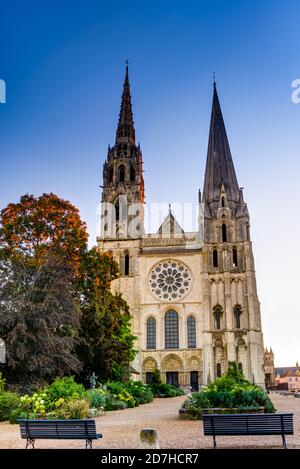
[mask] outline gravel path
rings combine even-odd
[[[212,438],[203,436],[202,421],[194,421],[178,419],[178,410],[185,397],[178,397],[170,399],[155,399],[153,403],[140,406],[136,408],[110,412],[96,418],[97,431],[103,434],[103,439],[93,442],[94,448],[139,448],[139,433],[142,428],[156,428],[161,448],[211,448]],[[281,448],[281,436],[259,436],[255,437],[217,437],[218,447],[233,448]],[[300,400],[293,397],[278,396],[274,393],[270,395],[278,412],[294,412],[294,436],[287,436],[288,448],[300,448]],[[21,440],[18,425],[12,425],[6,422],[0,422],[0,448],[25,448],[25,440]],[[36,448],[84,448],[84,441],[60,440],[36,440]]]

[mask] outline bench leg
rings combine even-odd
[[[28,438],[27,437],[26,445],[25,449],[28,449],[28,446],[31,445],[32,445],[32,449],[34,449],[34,441],[36,440]]]
[[[216,446],[216,438],[214,434],[213,437],[213,448],[216,448],[217,444]]]
[[[86,444],[85,448],[88,449],[92,449],[92,440],[88,440],[87,438],[86,443]]]
[[[282,443],[284,448],[287,449],[287,446],[285,436],[286,435],[282,434]]]

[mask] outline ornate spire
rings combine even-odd
[[[240,198],[240,192],[236,176],[228,140],[224,123],[216,86],[215,78],[214,76],[213,91],[213,97],[209,137],[207,157],[204,183],[203,200],[210,206],[212,202],[219,203],[222,184],[224,185],[225,191],[230,206],[232,202],[238,203]]]
[[[121,106],[118,125],[116,135],[116,144],[122,143],[135,145],[135,134],[133,118],[131,99],[130,90],[129,76],[128,71],[128,61],[126,61],[126,71],[122,97]]]

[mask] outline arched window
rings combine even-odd
[[[220,378],[222,373],[221,372],[221,365],[222,364],[218,363],[216,365],[216,374],[217,378]]]
[[[214,309],[214,313],[215,329],[221,329],[221,320],[222,310],[220,306],[216,306]]]
[[[218,252],[219,251],[215,250],[213,252],[213,267],[218,267]]]
[[[135,170],[133,166],[131,164],[130,169],[130,181],[133,182],[135,181]]]
[[[234,246],[232,253],[233,263],[233,267],[238,267],[238,255],[237,250]]]
[[[147,349],[156,349],[156,321],[154,318],[150,317],[147,321]]]
[[[223,224],[222,227],[222,242],[227,242],[227,228],[225,224]]]
[[[116,221],[119,221],[120,217],[120,210],[119,201],[117,201],[117,203],[115,205]]]
[[[124,165],[121,165],[119,168],[119,183],[124,183],[125,181],[125,169]]]
[[[165,318],[165,348],[168,349],[179,348],[179,326],[178,315],[176,311],[171,310],[166,313]]]
[[[239,362],[238,365],[238,369],[243,372],[243,366],[241,362]]]
[[[221,200],[221,206],[224,207],[225,207],[225,197],[222,197]]]
[[[110,168],[109,173],[109,182],[112,183],[113,181],[113,168]]]
[[[235,327],[238,329],[242,328],[241,327],[241,315],[242,313],[240,307],[239,308],[238,306],[234,308]]]
[[[193,316],[189,316],[187,320],[187,336],[188,348],[196,348],[196,322],[194,317]]]
[[[129,255],[127,252],[124,257],[124,275],[127,276],[129,275],[129,271],[130,261]]]

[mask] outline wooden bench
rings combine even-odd
[[[59,420],[39,420],[19,419],[21,438],[26,439],[26,450],[30,444],[34,449],[34,443],[36,439],[82,439],[86,441],[86,448],[92,449],[92,441],[98,439],[103,438],[101,434],[96,433],[96,426],[94,420],[81,420],[77,419]]]
[[[203,414],[203,423],[204,435],[208,435],[213,437],[213,447],[216,448],[216,436],[253,435],[281,435],[284,448],[287,448],[285,437],[285,435],[293,435],[293,414],[276,413],[272,414],[251,414]]]

